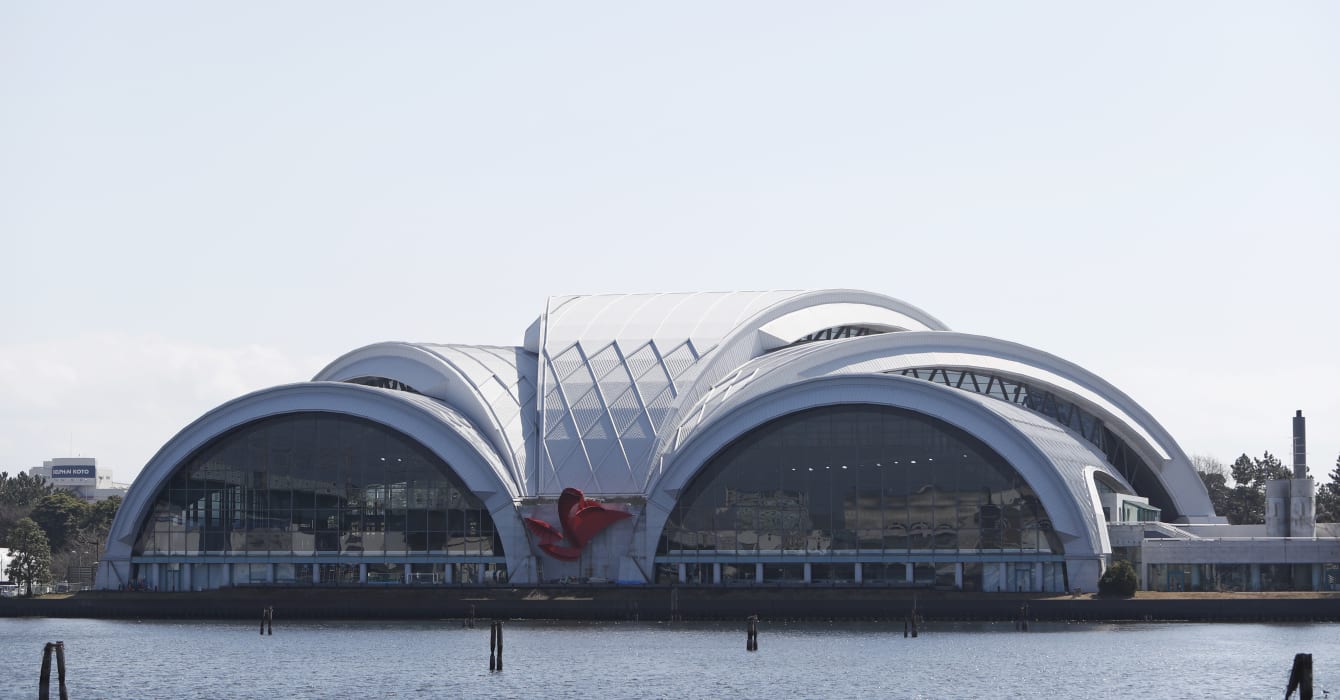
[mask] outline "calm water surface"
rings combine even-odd
[[[1312,652],[1317,697],[1340,698],[1340,624],[1035,624],[1031,633],[1014,632],[1012,624],[930,624],[918,639],[903,639],[901,624],[760,624],[760,652],[745,652],[745,624],[507,622],[504,673],[488,672],[488,622],[468,631],[455,621],[435,623],[278,622],[273,636],[260,637],[256,625],[237,622],[141,622],[45,619],[0,619],[0,697],[35,697],[43,643],[65,641],[71,698],[426,698],[433,697],[546,698],[725,697],[946,698],[1281,698],[1294,653]]]

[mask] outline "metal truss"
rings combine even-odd
[[[1071,401],[1044,388],[1016,379],[966,368],[938,367],[925,367],[899,370],[891,373],[924,380],[1006,401],[1044,416],[1076,433],[1102,451],[1110,465],[1118,470],[1137,491],[1150,490],[1151,501],[1168,513],[1175,513],[1175,509],[1148,465],[1126,442],[1105,425],[1102,420]]]

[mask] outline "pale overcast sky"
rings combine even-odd
[[[517,344],[549,294],[845,287],[885,293],[922,307],[956,330],[1002,337],[1046,350],[1096,371],[1144,405],[1188,451],[1225,460],[1268,450],[1290,461],[1290,417],[1300,408],[1308,415],[1312,474],[1325,476],[1340,455],[1340,291],[1340,3],[935,3],[646,3],[0,2],[0,469],[14,473],[58,456],[87,455],[125,482],[177,431],[218,403],[254,389],[307,379],[343,352],[381,340]]]

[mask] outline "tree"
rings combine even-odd
[[[52,550],[59,551],[65,549],[67,542],[76,535],[88,517],[91,508],[89,504],[65,491],[57,491],[38,500],[31,513],[31,518],[43,529]]]
[[[1225,516],[1231,524],[1244,524],[1264,522],[1264,493],[1253,485],[1255,467],[1251,458],[1244,453],[1231,464],[1231,474],[1235,484],[1229,491],[1225,510],[1220,514]]]
[[[1118,560],[1113,562],[1101,576],[1098,583],[1098,591],[1100,595],[1109,596],[1133,597],[1138,587],[1138,577],[1132,565],[1124,560]]]
[[[0,472],[0,504],[13,505],[31,505],[43,496],[48,495],[55,492],[55,488],[42,477],[20,473],[13,477],[9,476],[7,472]]]
[[[122,501],[121,496],[113,496],[94,503],[89,506],[83,520],[80,524],[80,529],[100,533],[106,533],[109,529]]]
[[[1206,488],[1215,512],[1220,515],[1226,515],[1230,507],[1231,489],[1228,485],[1228,471],[1224,464],[1215,458],[1201,455],[1192,456],[1192,461],[1200,477]]]
[[[51,553],[45,534],[40,526],[30,518],[24,518],[18,521],[10,533],[9,543],[13,558],[6,572],[11,580],[27,587],[27,595],[32,596],[33,583],[43,583],[50,580]]]
[[[1331,523],[1340,522],[1340,456],[1338,456],[1334,468],[1329,475],[1330,482],[1322,485],[1317,489],[1316,495],[1315,510],[1318,522],[1326,522]]]
[[[56,491],[43,477],[21,473],[11,478],[7,472],[0,472],[0,542],[4,542],[10,529],[21,519],[29,516],[35,504],[40,498]]]
[[[1292,478],[1291,470],[1267,451],[1261,458],[1254,459],[1242,454],[1230,467],[1230,472],[1235,485],[1230,489],[1225,510],[1219,514],[1226,516],[1231,524],[1257,524],[1265,522],[1266,488],[1267,481]]]

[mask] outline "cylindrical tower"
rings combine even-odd
[[[1266,506],[1265,511],[1266,533],[1268,537],[1290,537],[1290,508],[1291,480],[1285,479],[1279,479],[1266,482]]]

